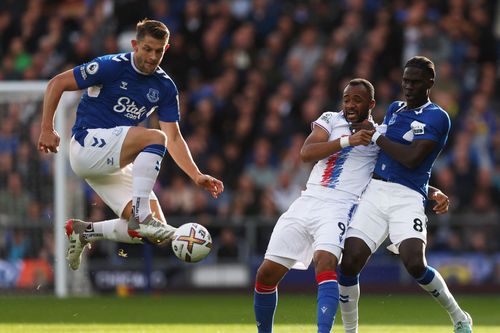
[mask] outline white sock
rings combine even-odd
[[[111,219],[113,220],[99,221],[101,222],[90,223],[84,232],[84,237],[89,241],[94,241],[104,239],[120,242],[134,244],[142,244],[141,238],[133,238],[128,235],[128,224],[126,220],[122,219]]]
[[[351,286],[346,286],[339,284],[339,301],[344,329],[346,333],[358,333],[358,305],[360,294],[360,290],[359,283],[356,284]]]
[[[417,280],[417,281],[422,288],[430,293],[436,300],[448,313],[453,323],[460,321],[466,320],[466,315],[461,309],[451,293],[448,289],[446,283],[438,271],[429,266],[426,272],[423,277]]]
[[[133,193],[132,204],[134,216],[139,219],[140,222],[144,221],[148,215],[152,214],[149,197],[157,178],[160,168],[162,159],[165,153],[165,147],[161,145],[149,145],[141,152],[138,155],[134,161],[132,173],[133,175]]]

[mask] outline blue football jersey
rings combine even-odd
[[[416,169],[410,169],[395,160],[381,150],[380,150],[374,172],[383,178],[392,182],[398,183],[417,191],[427,198],[428,184],[432,167],[437,157],[445,145],[447,140],[451,125],[450,119],[447,113],[439,106],[429,101],[424,105],[414,109],[407,109],[405,102],[398,101],[392,103],[389,107],[384,119],[387,129],[385,136],[391,140],[402,144],[409,145],[415,140],[431,140],[437,143],[433,150]]]
[[[121,53],[123,54],[106,55],[74,68],[73,73],[79,88],[87,90],[82,96],[77,109],[77,117],[72,131],[74,135],[80,131],[96,128],[112,128],[118,126],[135,126],[145,119],[156,110],[160,120],[167,122],[178,122],[179,118],[178,90],[171,78],[159,67],[153,74],[147,75],[140,72],[133,63],[133,53]]]

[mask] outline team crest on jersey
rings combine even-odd
[[[324,113],[321,117],[320,119],[326,123],[329,123],[332,116],[332,114],[330,113]]]
[[[99,64],[96,62],[92,62],[88,64],[85,69],[88,74],[91,75],[95,74],[98,70],[99,68]]]
[[[159,91],[155,89],[151,88],[150,88],[148,93],[147,96],[148,100],[152,103],[154,103],[158,102],[159,98]]]
[[[395,113],[393,113],[391,119],[389,121],[388,125],[390,125],[394,124],[398,115]]]
[[[425,129],[424,131],[426,125],[417,121],[413,121],[410,126],[412,131],[414,135],[423,135],[425,131]]]

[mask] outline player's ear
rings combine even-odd
[[[369,106],[369,110],[371,110],[375,107],[376,103],[377,102],[373,99],[372,101],[371,99]]]
[[[138,41],[134,39],[132,39],[131,42],[132,47],[134,51],[137,51],[138,47]]]
[[[166,44],[164,51],[165,52],[170,48],[171,44]]]
[[[435,82],[435,79],[434,78],[430,78],[429,81],[428,86],[429,84],[429,89],[432,88]]]

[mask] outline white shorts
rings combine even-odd
[[[393,244],[398,247],[403,240],[414,238],[422,239],[426,244],[427,228],[426,230],[427,218],[425,214],[424,199],[421,194],[407,187],[400,184],[388,182],[372,179],[366,189],[362,196],[359,204],[350,223],[347,231],[346,238],[355,237],[362,239],[370,248],[372,252],[375,252],[388,236]]]
[[[69,157],[71,166],[76,175],[84,179],[107,205],[114,211],[117,216],[122,216],[123,211],[132,198],[132,163],[120,169],[120,159],[121,149],[130,126],[123,126],[109,129],[89,129],[82,146],[73,136],[70,142]],[[151,191],[150,200],[157,200],[156,195]]]
[[[357,196],[336,190],[338,197],[330,200],[324,200],[306,195],[299,197],[279,219],[272,233],[265,256],[265,259],[278,263],[290,269],[307,269],[312,261],[314,252],[318,250],[328,251],[339,259],[342,251],[348,221],[354,206],[358,200]]]

